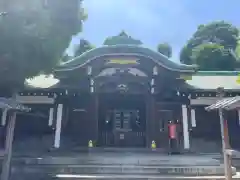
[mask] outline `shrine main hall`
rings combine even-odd
[[[17,100],[31,108],[31,112],[18,114],[17,119],[14,142],[19,149],[29,148],[36,149],[46,148],[69,149],[77,147],[87,147],[89,139],[93,141],[95,146],[102,147],[150,147],[153,139],[156,143],[158,148],[168,148],[168,121],[177,122],[181,149],[201,151],[218,149],[221,145],[220,126],[217,112],[206,112],[205,107],[216,102],[217,98],[216,88],[224,86],[226,98],[240,95],[240,86],[238,82],[238,72],[206,72],[198,71],[196,66],[176,63],[159,53],[143,46],[141,42],[128,36],[115,36],[108,39],[103,46],[95,48],[56,67],[53,74],[48,76],[42,75],[26,80],[25,88],[18,93]],[[233,148],[238,148],[237,140],[240,135],[240,127],[238,110],[227,112],[230,137],[230,142]],[[6,125],[7,111],[5,110],[1,112],[1,134],[4,134]]]

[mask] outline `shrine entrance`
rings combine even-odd
[[[99,120],[98,124],[99,140],[100,146],[128,147],[146,147],[146,105],[144,96],[137,95],[115,94],[108,94],[100,96],[99,101]]]

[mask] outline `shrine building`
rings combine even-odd
[[[31,108],[31,112],[27,114],[18,114],[15,132],[15,141],[28,143],[27,139],[33,139],[39,146],[60,148],[87,147],[88,141],[92,140],[96,146],[103,147],[150,147],[153,139],[159,148],[168,148],[168,121],[178,122],[182,149],[189,150],[198,150],[206,146],[217,147],[221,143],[219,119],[217,112],[208,112],[203,108],[217,101],[216,91],[217,87],[225,87],[225,96],[230,97],[240,95],[240,88],[238,76],[239,72],[206,72],[198,71],[196,66],[176,63],[159,53],[143,46],[140,41],[135,40],[128,36],[115,36],[108,39],[103,46],[88,51],[79,56],[56,67],[54,73],[49,76],[42,75],[26,81],[26,87],[17,95],[17,100]],[[228,112],[230,141],[233,148],[238,148],[237,141],[240,134],[240,123],[237,110]],[[7,111],[2,111],[1,126],[5,128]],[[24,145],[30,147],[31,143]]]

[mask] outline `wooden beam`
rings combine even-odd
[[[22,104],[54,104],[55,99],[53,98],[51,98],[47,96],[19,96],[19,94],[16,98],[17,101]]]

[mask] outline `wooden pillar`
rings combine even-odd
[[[49,111],[49,115],[48,126],[52,126],[53,125],[54,113],[54,108],[50,108]]]
[[[155,100],[153,96],[152,95],[148,95],[146,98],[146,118],[147,116],[146,121],[146,143],[147,147],[151,147],[151,143],[154,139],[156,142],[155,136],[155,132],[156,134],[155,129],[156,129],[155,126],[156,119],[154,118],[156,117],[155,114]]]
[[[87,74],[89,78],[90,95],[91,103],[89,111],[90,113],[90,119],[89,123],[90,127],[89,132],[90,130],[89,139],[96,143],[98,139],[98,95],[96,93],[95,83],[93,73],[92,66],[88,66],[87,69]]]
[[[58,148],[60,147],[61,133],[62,122],[63,108],[63,104],[58,104],[57,111],[56,126],[55,133],[54,144],[54,148]]]
[[[238,116],[238,123],[240,126],[240,109],[237,110]]]
[[[184,149],[188,150],[189,148],[190,150],[190,143],[189,134],[189,130],[188,115],[188,109],[186,105],[182,105],[182,116],[183,132],[183,139]]]
[[[95,128],[94,129],[95,133],[93,138],[96,143],[98,140],[98,120],[99,122],[98,115],[98,107],[99,109],[98,105],[99,106],[98,96],[99,95],[95,94],[94,95],[93,99],[94,98],[93,102],[94,114],[93,114],[94,116],[93,117],[94,121],[95,125],[94,123]]]
[[[145,134],[146,138],[146,147],[150,147],[151,140],[150,131],[151,131],[150,126],[150,122],[151,118],[150,113],[150,107],[151,109],[150,104],[150,97],[148,94],[146,97],[146,101],[145,99],[146,103],[146,136]]]
[[[3,109],[2,111],[1,124],[3,126],[7,125],[6,124],[7,118],[7,112],[8,110],[7,109]]]
[[[88,126],[87,124],[89,131],[89,139],[87,140],[91,140],[95,142],[98,140],[98,96],[96,94],[92,94],[90,98],[91,103],[90,104],[88,111],[88,118],[89,116],[88,122]]]
[[[11,166],[12,148],[13,141],[14,137],[14,133],[16,121],[16,112],[13,112],[13,113],[10,118],[7,127],[6,139],[5,144],[5,151],[4,158],[2,163],[2,167],[1,180],[9,180],[11,167],[9,166]]]
[[[155,128],[156,120],[156,114],[155,103],[155,99],[154,95],[156,92],[156,78],[158,74],[158,68],[155,66],[154,68],[153,66],[152,77],[150,81],[150,92],[147,96],[146,105],[146,117],[147,115],[146,122],[146,141],[147,147],[150,147],[153,140],[156,141],[156,126]]]
[[[196,120],[195,109],[191,109],[190,113],[191,117],[191,125],[192,127],[196,127]]]

